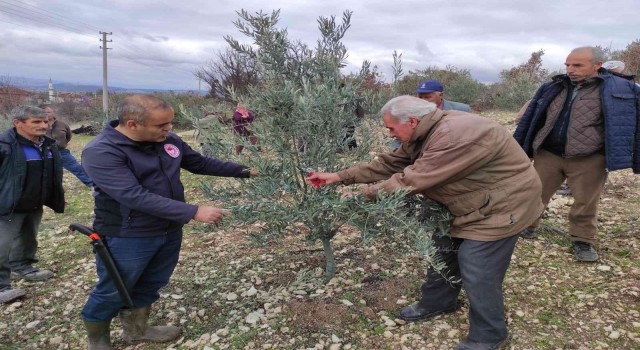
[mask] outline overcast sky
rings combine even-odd
[[[158,0],[0,0],[0,76],[26,77],[85,84],[102,84],[102,55],[99,30],[112,32],[109,53],[109,85],[135,88],[198,89],[198,82],[191,72],[211,59],[216,50],[225,47],[224,35],[230,35],[237,39],[244,39],[231,22],[237,18],[236,10],[244,9],[251,11],[281,9],[280,26],[288,28],[290,39],[299,39],[313,46],[318,36],[316,17],[336,15],[339,19],[345,9],[353,11],[352,25],[343,41],[349,49],[348,71],[356,71],[365,59],[372,61],[389,78],[393,50],[402,52],[405,71],[433,66],[442,67],[449,65],[469,69],[475,78],[484,82],[496,81],[500,71],[525,62],[533,51],[545,49],[544,66],[550,70],[560,69],[568,52],[574,47],[594,44],[621,50],[640,37],[640,0],[611,0],[603,1],[581,0],[420,0],[319,1],[195,0],[170,1]]]

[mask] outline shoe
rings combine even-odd
[[[26,295],[26,291],[22,289],[12,289],[10,288],[3,291],[0,291],[0,303],[8,303],[15,300],[20,298]]]
[[[537,236],[535,229],[531,228],[527,228],[525,229],[519,233],[520,237],[527,239],[535,239]]]
[[[477,342],[466,339],[459,343],[455,350],[497,350],[501,349],[508,344],[511,340],[511,335],[509,334],[506,338],[502,340],[495,343],[489,343]]]
[[[556,194],[563,196],[572,196],[572,192],[570,188],[565,184],[563,184],[556,192]]]
[[[400,313],[400,319],[407,321],[418,321],[427,320],[435,317],[439,315],[447,314],[452,313],[460,309],[461,305],[458,303],[452,307],[440,309],[437,310],[424,308],[419,305],[419,302],[414,304],[410,305],[403,308]]]
[[[577,261],[588,262],[593,262],[598,261],[599,257],[597,253],[592,244],[586,242],[578,241],[573,241],[573,250]]]
[[[31,282],[42,281],[46,281],[54,276],[54,272],[44,269],[34,269],[27,273],[11,272],[11,279],[18,280],[23,279],[27,281],[33,281]]]
[[[88,350],[113,350],[110,340],[110,328],[111,320],[102,322],[90,322],[84,319],[84,325],[87,332],[88,338]]]
[[[148,322],[151,306],[132,309],[122,309],[120,312],[120,318],[123,330],[122,337],[127,343],[132,344],[146,341],[159,343],[166,342],[176,339],[181,334],[181,328],[174,326],[149,326]]]

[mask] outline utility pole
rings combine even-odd
[[[102,39],[99,40],[104,43],[100,47],[103,51],[103,107],[103,111],[107,116],[108,110],[108,94],[107,73],[107,49],[108,51],[107,43],[113,40],[107,40],[105,36],[110,35],[113,33],[101,32],[98,33],[102,34]]]

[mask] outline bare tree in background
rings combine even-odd
[[[228,88],[232,87],[237,93],[246,94],[250,86],[259,84],[261,79],[260,74],[256,68],[254,59],[248,55],[237,52],[229,48],[217,51],[214,57],[207,63],[194,72],[195,76],[207,83],[210,87],[209,96],[215,97],[228,101],[230,100]]]

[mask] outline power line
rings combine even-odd
[[[95,38],[95,36],[88,35],[79,30],[75,28],[67,26],[63,24],[55,23],[50,21],[44,20],[42,18],[30,16],[30,15],[18,12],[13,9],[5,7],[0,4],[0,12],[4,12],[14,16],[17,16],[33,22],[41,24],[45,24],[49,26],[53,26],[63,30],[77,34]]]
[[[39,7],[16,0],[0,0],[0,11],[10,15],[22,18],[35,23],[59,29],[76,34],[86,36],[91,38],[95,38],[94,30],[100,32],[100,29],[88,24],[57,13],[39,8]],[[150,58],[145,57],[149,52],[131,43],[125,43],[125,38],[119,35],[115,35],[122,40],[119,48],[132,54],[132,56],[122,52],[118,54],[113,58],[121,58],[146,67],[150,67],[174,74],[178,71],[184,72],[192,76],[194,71],[175,66],[180,63],[174,64],[170,67],[158,65]],[[28,28],[28,26],[21,24],[4,20],[0,21]]]
[[[40,14],[43,16],[48,17],[52,19],[57,20],[61,19],[67,22],[74,22],[78,25],[89,28],[92,31],[100,31],[100,29],[91,25],[77,20],[66,16],[61,15],[52,11],[45,10],[38,7],[34,5],[29,4],[16,0],[11,0],[11,2],[7,1],[2,1],[7,5],[19,8],[24,9],[30,12],[35,12]]]

